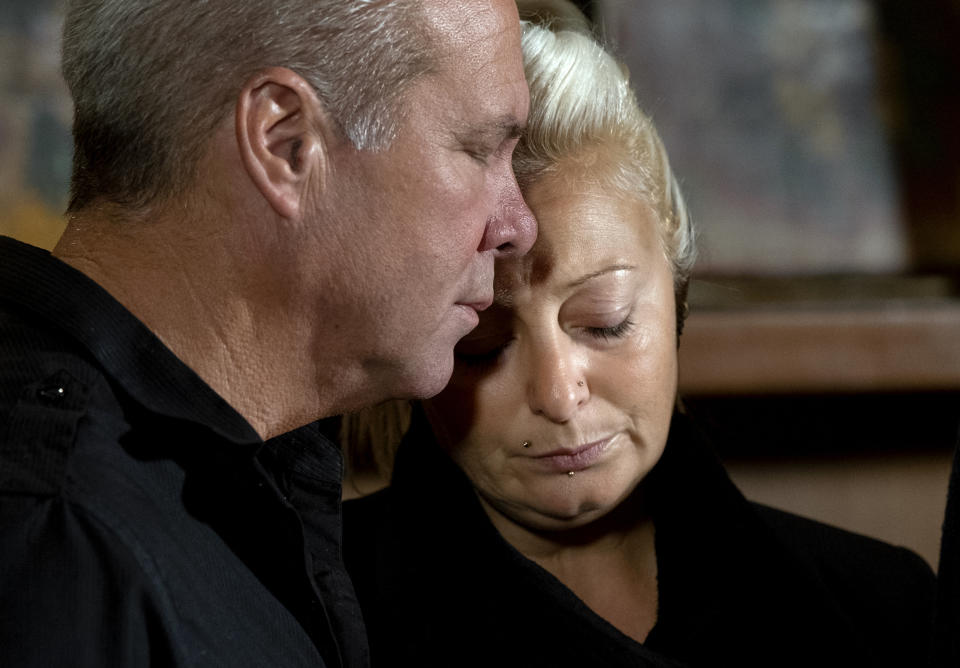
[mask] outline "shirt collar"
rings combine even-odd
[[[258,448],[262,441],[254,429],[243,417],[173,353],[139,320],[99,285],[82,273],[51,255],[48,251],[5,237],[0,237],[0,301],[44,320],[79,342],[128,396],[150,412],[202,425],[228,441]]]

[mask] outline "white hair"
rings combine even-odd
[[[195,168],[213,128],[222,121],[246,80],[259,69],[270,66],[285,66],[306,78],[344,134],[360,149],[381,149],[392,140],[397,124],[400,97],[412,81],[430,67],[429,34],[423,23],[420,0],[71,0],[68,5],[63,38],[63,72],[74,101],[74,163],[70,209],[77,210],[101,198],[131,207],[143,206],[158,197],[180,194],[196,179]]]
[[[696,255],[694,228],[663,144],[650,118],[640,109],[626,70],[592,35],[588,23],[570,3],[563,0],[518,0],[521,17],[525,19],[522,45],[531,101],[527,130],[514,154],[514,170],[523,189],[550,174],[602,158],[613,169],[591,170],[591,177],[626,196],[648,203],[658,220],[664,250],[672,266],[678,307],[678,331],[682,327],[688,283]]]

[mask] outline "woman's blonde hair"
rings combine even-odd
[[[525,73],[530,91],[530,113],[527,129],[513,156],[514,171],[523,190],[549,175],[578,166],[577,178],[589,177],[627,197],[648,203],[659,222],[664,251],[672,265],[678,306],[683,306],[696,251],[694,228],[662,142],[650,118],[640,109],[626,70],[595,37],[582,13],[565,0],[518,0],[521,17],[539,22],[527,24],[523,37]],[[613,169],[591,170],[590,163],[606,156],[615,157],[604,161]],[[682,327],[683,311],[678,316],[678,330]]]
[[[678,336],[686,314],[686,292],[696,253],[694,229],[664,147],[649,117],[640,109],[626,70],[601,44],[584,15],[566,0],[517,0],[517,5],[524,23],[522,46],[531,103],[527,128],[513,155],[513,167],[522,190],[548,176],[575,168],[578,178],[592,178],[602,185],[648,205],[659,222],[663,249],[673,268]],[[372,470],[387,479],[392,471],[393,455],[410,422],[410,402],[392,401],[344,417],[340,436],[344,445],[347,471]],[[616,157],[603,163],[614,167],[592,171],[591,163],[604,156]]]

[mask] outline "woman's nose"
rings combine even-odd
[[[531,351],[533,362],[529,367],[528,392],[528,403],[532,412],[555,422],[563,423],[573,418],[580,406],[584,404],[589,397],[589,388],[581,368],[574,356],[570,346],[561,341],[554,341],[547,344],[541,344]]]

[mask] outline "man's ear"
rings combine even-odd
[[[272,208],[285,219],[298,217],[311,174],[325,170],[329,147],[325,144],[332,138],[332,124],[313,88],[301,76],[286,68],[272,67],[260,71],[248,80],[240,93],[236,106],[236,131],[239,153],[248,175]]]

